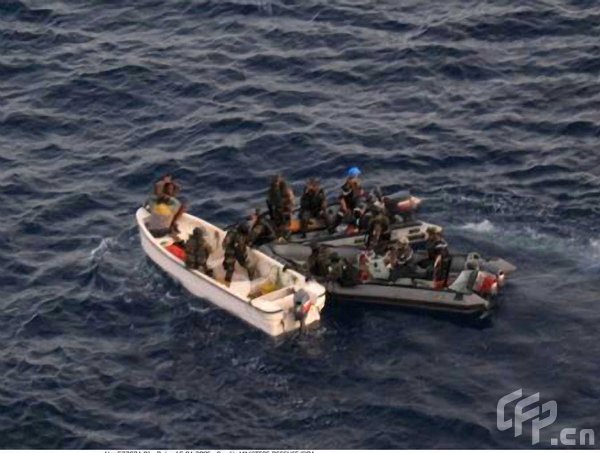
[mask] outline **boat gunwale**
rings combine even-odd
[[[461,300],[460,296],[474,296],[484,301],[490,301],[474,291],[466,292],[462,292],[451,289],[448,287],[440,289],[399,284],[391,282],[390,283],[382,282],[378,280],[370,280],[355,286],[368,285],[392,288],[406,289],[410,289],[422,291],[429,291],[436,294],[446,294],[455,296],[453,300]],[[378,296],[381,298],[387,298],[387,296]],[[343,288],[343,285],[339,286]],[[350,289],[353,286],[349,286]]]
[[[291,234],[290,243],[304,244],[312,241],[319,242],[335,241],[341,239],[348,239],[350,240],[366,236],[367,232],[358,232],[350,234],[347,234],[343,232],[338,232],[324,237],[315,236],[308,238],[302,238],[300,232],[295,232]],[[434,224],[432,224],[418,219],[410,222],[396,223],[390,224],[390,230],[399,230],[409,228],[421,227]],[[316,229],[308,230],[307,233],[316,233],[326,231],[326,227]],[[267,244],[276,241],[268,241]],[[423,242],[421,241],[412,241],[415,242]]]
[[[282,307],[272,311],[266,310],[253,304],[251,299],[247,297],[244,298],[234,292],[229,288],[218,281],[207,276],[196,270],[187,269],[183,261],[169,253],[162,247],[157,238],[151,235],[140,215],[140,210],[148,212],[142,205],[136,213],[136,219],[138,224],[138,228],[142,231],[144,235],[161,254],[197,278],[199,277],[204,281],[218,288],[232,296],[238,301],[246,303],[256,310],[266,314],[276,314],[286,312]],[[203,223],[211,225],[214,228],[223,232],[220,228],[190,214],[183,214]],[[263,258],[267,258],[283,268],[283,265],[263,253],[253,249],[253,251],[260,253]],[[287,270],[296,273],[293,269]],[[322,297],[322,294],[316,297]]]
[[[345,301],[370,305],[382,305],[392,307],[416,309],[468,315],[476,315],[491,312],[494,306],[491,302],[487,305],[466,306],[448,305],[437,303],[424,303],[411,299],[394,299],[382,297],[374,301],[372,299],[351,295],[341,294],[331,291],[328,296],[334,301],[341,303]]]

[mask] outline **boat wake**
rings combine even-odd
[[[590,258],[594,259],[595,264],[596,262],[595,267],[600,267],[600,239],[589,239]]]
[[[459,232],[473,234],[481,238],[488,238],[491,243],[500,244],[509,251],[511,249],[520,254],[524,253],[531,254],[541,260],[548,258],[566,258],[577,263],[577,267],[582,267],[587,270],[600,268],[598,261],[600,257],[600,239],[591,238],[580,231],[576,231],[569,229],[565,231],[541,231],[537,228],[530,226],[524,226],[517,224],[498,225],[485,218],[482,222],[469,222],[456,228]]]
[[[491,222],[486,219],[478,223],[471,222],[464,225],[458,228],[463,230],[472,231],[479,233],[489,233],[495,231],[496,229],[495,225]]]

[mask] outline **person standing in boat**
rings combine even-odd
[[[185,263],[188,268],[198,270],[209,276],[213,275],[212,270],[208,268],[207,262],[209,257],[212,252],[212,248],[205,239],[205,232],[202,228],[196,227],[186,242],[185,245],[186,258]]]
[[[288,229],[295,203],[295,197],[292,189],[283,178],[281,175],[277,175],[272,179],[267,198],[267,204],[270,216],[277,230],[278,236],[286,236]]]
[[[269,241],[274,239],[277,237],[275,229],[270,220],[266,218],[266,214],[261,212],[261,210],[257,208],[250,216],[248,221],[249,229],[249,245],[252,246],[262,241]]]
[[[178,233],[177,222],[186,210],[187,204],[184,198],[179,196],[180,195],[181,185],[174,181],[171,174],[165,174],[160,180],[155,183],[154,187],[153,196],[154,204],[165,204],[169,205],[169,212],[172,206],[178,207],[172,217],[170,224],[168,225],[169,233]],[[163,212],[166,216],[166,210],[162,209]],[[152,200],[150,202],[152,205]]]
[[[426,247],[429,260],[433,263],[439,255],[444,259],[447,259],[449,256],[448,245],[443,236],[443,228],[436,226],[429,226],[426,231],[428,237],[427,240]]]
[[[181,191],[181,185],[174,181],[171,174],[165,174],[159,181],[155,183],[154,188],[154,196],[159,197],[165,195],[172,197],[178,197]]]
[[[329,230],[331,227],[331,223],[327,209],[327,200],[324,191],[319,182],[316,178],[310,178],[306,185],[300,200],[300,211],[299,215],[301,228],[302,237],[305,238],[309,223],[311,219],[321,219]]]
[[[428,257],[428,271],[433,277],[434,281],[440,283],[446,281],[449,272],[450,260],[450,255],[448,247],[448,244],[443,237],[443,228],[436,226],[429,226],[426,231],[428,236],[426,246]]]
[[[389,280],[393,282],[401,278],[408,278],[423,277],[424,275],[418,271],[414,258],[414,252],[407,237],[402,237],[398,242],[390,247],[384,259],[384,262],[390,270]]]
[[[226,285],[229,286],[233,276],[236,262],[247,270],[249,280],[253,280],[253,270],[250,266],[248,260],[249,228],[246,223],[242,223],[238,227],[227,232],[222,245],[224,252],[224,256],[223,267],[226,273],[225,278]]]
[[[151,197],[146,203],[145,208],[150,212],[150,216],[146,224],[147,228],[154,237],[161,237],[177,233],[176,222],[183,212],[183,208],[181,204],[176,198],[165,195],[157,197]]]

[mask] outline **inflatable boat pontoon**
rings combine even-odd
[[[477,253],[452,255],[443,283],[425,275],[401,278],[390,282],[390,271],[386,267],[382,257],[356,247],[341,246],[331,248],[351,266],[355,267],[356,273],[362,272],[361,279],[353,284],[316,277],[326,288],[331,299],[340,302],[356,302],[370,304],[379,304],[451,312],[481,316],[486,316],[494,306],[494,299],[505,282],[506,277],[515,271],[516,267],[501,258],[484,259]],[[261,250],[283,263],[309,276],[306,264],[311,251],[309,246],[302,244],[271,244],[262,245]],[[427,259],[423,251],[416,251],[415,262]]]

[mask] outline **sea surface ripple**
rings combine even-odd
[[[565,426],[599,429],[600,226],[600,2],[579,0],[486,1],[348,0],[172,0],[107,1],[3,0],[0,4],[0,262],[0,448],[405,448],[530,447],[530,438],[496,430],[496,403],[501,396],[520,388],[558,402],[558,423],[544,431],[543,446]],[[362,167],[366,184],[390,191],[409,189],[426,200],[421,217],[445,225],[452,249],[502,256],[519,266],[492,321],[482,324],[389,309],[328,306],[320,326],[304,335],[275,341],[184,291],[143,257],[132,216],[159,175],[172,171],[183,185],[193,213],[224,226],[262,204],[268,177],[281,171],[300,192],[304,178],[317,175],[333,195],[349,165]]]

